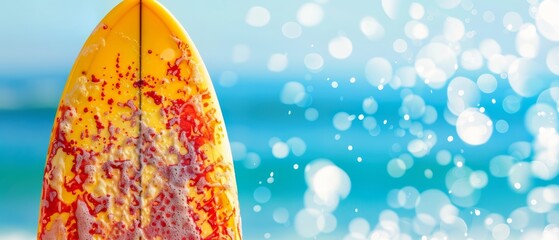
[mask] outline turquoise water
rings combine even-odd
[[[390,150],[394,143],[405,143],[405,138],[394,137],[394,131],[385,125],[378,136],[372,136],[362,127],[357,125],[342,133],[339,141],[334,137],[341,132],[332,127],[332,117],[338,110],[353,113],[361,112],[361,101],[367,94],[348,90],[341,102],[339,94],[333,94],[328,82],[312,82],[316,92],[325,93],[315,97],[313,105],[321,114],[313,123],[304,118],[304,109],[282,104],[277,100],[283,81],[273,79],[266,83],[259,83],[255,81],[242,81],[233,88],[217,87],[231,142],[243,143],[247,152],[256,153],[262,161],[256,169],[247,168],[243,160],[235,162],[245,237],[249,239],[262,239],[267,232],[275,239],[287,239],[300,238],[295,229],[295,215],[305,207],[304,196],[308,187],[305,181],[304,167],[310,162],[319,158],[327,158],[346,172],[351,180],[351,191],[333,212],[337,221],[337,228],[330,233],[320,235],[319,239],[341,239],[347,234],[350,221],[360,216],[374,224],[378,221],[377,216],[388,207],[387,195],[391,190],[413,185],[419,192],[431,189],[445,189],[445,175],[451,166],[442,166],[436,163],[436,154],[439,149],[448,149],[455,153],[462,152],[469,167],[489,172],[488,163],[492,157],[507,152],[510,144],[521,139],[531,139],[523,128],[512,127],[507,134],[497,134],[491,138],[490,144],[477,147],[451,144],[443,140],[425,157],[416,160],[413,167],[401,178],[393,178],[386,172],[386,163],[397,154]],[[0,190],[0,228],[27,232],[31,234],[35,231],[38,212],[42,173],[55,109],[7,110],[0,111]],[[526,194],[518,194],[510,189],[506,180],[491,178],[475,207],[506,215],[526,202]],[[300,156],[290,155],[283,159],[275,158],[269,140],[275,138],[285,141],[293,136],[303,139],[308,149]],[[386,97],[378,96],[379,109],[374,117],[393,121],[399,117],[394,111],[401,104],[394,98],[393,93],[387,92]],[[255,190],[263,185],[270,191],[271,197],[263,203],[256,200]],[[439,136],[453,135],[455,130],[439,122],[432,126]],[[289,214],[285,222],[274,220],[274,211],[279,208],[286,209]],[[400,217],[414,217],[415,211],[399,209]],[[424,169],[432,169],[433,176],[430,180],[424,176]],[[522,125],[522,119],[511,118],[511,126]],[[344,87],[358,89],[366,83],[355,83]],[[272,171],[274,180],[271,184],[267,182]],[[354,150],[348,152],[347,145],[352,145]],[[293,164],[299,164],[299,169],[295,170]],[[357,157],[362,157],[362,162],[355,161]],[[255,205],[262,209],[256,213]],[[472,208],[463,208],[466,212]]]

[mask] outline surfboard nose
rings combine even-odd
[[[232,159],[224,123],[219,104],[208,73],[196,48],[182,27],[170,13],[156,1],[140,0],[124,0],[105,17],[87,40],[74,65],[61,98],[51,137],[45,170],[39,224],[38,237],[42,239],[142,238],[151,239],[241,239],[240,214]]]

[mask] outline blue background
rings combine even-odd
[[[510,143],[535,140],[525,128],[524,113],[537,99],[523,98],[520,112],[507,114],[499,104],[491,105],[491,99],[500,100],[513,93],[505,80],[493,94],[483,96],[481,102],[492,119],[506,119],[511,127],[506,134],[494,132],[488,143],[480,146],[468,146],[457,137],[455,127],[444,121],[443,113],[448,101],[445,89],[432,91],[422,83],[410,89],[438,110],[439,119],[428,128],[437,133],[438,142],[427,156],[415,159],[414,166],[401,178],[391,178],[386,169],[388,161],[404,152],[410,137],[396,137],[391,125],[396,127],[402,117],[398,110],[402,103],[402,89],[379,90],[367,82],[364,66],[369,58],[380,56],[395,62],[407,60],[403,56],[393,52],[393,40],[405,37],[402,30],[407,20],[392,20],[385,14],[379,1],[320,1],[324,14],[323,22],[313,27],[303,27],[302,36],[293,40],[282,35],[282,24],[297,20],[297,11],[304,1],[228,1],[224,0],[184,1],[160,0],[183,25],[197,46],[212,77],[221,104],[231,141],[247,150],[234,150],[235,157],[242,158],[244,152],[256,153],[262,161],[256,169],[248,169],[242,159],[235,162],[245,239],[303,239],[297,232],[295,217],[300,210],[305,208],[304,198],[307,187],[304,167],[315,159],[326,158],[345,171],[351,180],[351,192],[332,213],[336,218],[336,228],[332,232],[319,234],[317,239],[343,239],[349,232],[348,224],[356,217],[365,218],[373,228],[379,221],[379,214],[390,207],[387,201],[388,191],[412,185],[420,192],[435,188],[447,193],[445,178],[450,166],[440,166],[435,160],[437,151],[444,149],[463,156],[471,169],[489,171],[489,159],[508,152]],[[55,112],[67,76],[78,53],[91,31],[118,1],[29,0],[0,3],[0,149],[0,238],[33,239],[36,230],[44,162]],[[476,28],[477,36],[470,42],[463,42],[464,46],[476,47],[480,39],[491,37],[498,40],[504,52],[514,52],[514,34],[504,30],[501,20],[506,12],[515,10],[528,20],[528,3],[524,1],[475,1],[474,6],[480,13],[475,17],[461,5],[454,9],[429,11],[432,16],[449,15],[462,19],[469,18],[467,30]],[[510,188],[505,178],[490,178],[475,207],[507,217],[513,210],[526,205],[526,193],[517,193]],[[335,113],[363,114],[362,100],[373,95],[380,107],[374,115],[379,125],[386,119],[388,123],[375,137],[356,122],[348,131],[339,131],[332,125]],[[312,96],[312,103],[303,107],[281,103],[280,98],[284,85],[291,81],[300,82]],[[296,136],[306,142],[306,151],[300,157],[293,154],[279,160],[272,152],[274,139],[285,141]],[[359,23],[364,16],[373,16],[385,26],[385,38],[372,42],[360,32]],[[328,54],[328,42],[341,34],[352,40],[353,51],[347,59],[336,59]],[[270,11],[270,20],[265,27],[253,27],[246,23],[247,11],[256,4]],[[286,54],[290,62],[284,71],[274,72],[267,68],[269,57],[276,53]],[[320,53],[325,61],[320,71],[310,71],[305,66],[303,57],[312,52]],[[425,20],[432,32],[427,40],[416,42],[408,41],[408,48],[416,51],[433,36],[440,34],[441,22]],[[248,61],[234,62],[234,48],[241,45],[251,50]],[[279,208],[285,208],[289,214],[288,221],[275,221],[272,214]],[[238,79],[233,86],[220,83],[224,72],[233,73]],[[475,79],[487,70],[483,68],[469,73],[460,69],[453,76],[461,75]],[[305,119],[305,111],[310,107],[317,109],[320,115],[315,122]],[[262,202],[255,190],[264,185],[269,191],[271,198]],[[492,24],[482,22],[481,12],[492,11],[496,17]],[[402,217],[414,218],[413,210],[395,210]],[[557,183],[557,178],[547,181],[534,180],[535,186]],[[423,3],[426,8],[437,8],[434,0]],[[427,168],[435,174],[429,179],[423,175]],[[399,143],[404,150],[392,151],[394,143]],[[460,208],[461,212],[469,213],[473,208]],[[449,143],[445,138],[452,135],[455,140]],[[331,87],[333,80],[340,85],[336,88]],[[273,171],[273,183],[267,182]],[[543,44],[543,53],[550,46]]]

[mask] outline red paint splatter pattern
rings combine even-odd
[[[221,155],[220,149],[228,146],[218,106],[209,81],[196,70],[199,64],[192,54],[188,44],[176,39],[176,48],[180,55],[175,59],[164,61],[158,57],[156,48],[150,48],[143,57],[145,62],[158,60],[161,67],[159,72],[143,72],[141,76],[138,61],[121,52],[114,54],[115,62],[98,66],[97,70],[79,69],[78,77],[88,79],[66,87],[65,94],[72,94],[77,101],[68,100],[63,96],[54,125],[45,170],[40,215],[38,238],[43,239],[61,238],[72,239],[207,239],[240,239],[240,223],[234,176],[230,155]],[[111,28],[103,24],[103,31]],[[164,142],[164,138],[175,138]]]

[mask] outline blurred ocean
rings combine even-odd
[[[388,150],[396,143],[404,143],[411,137],[397,138],[389,128],[400,119],[396,110],[401,106],[398,93],[389,89],[383,92],[373,92],[379,104],[378,111],[374,116],[380,121],[386,119],[388,123],[377,136],[373,136],[361,126],[357,125],[342,133],[332,126],[332,116],[341,110],[355,115],[362,112],[362,100],[373,93],[359,89],[367,88],[368,82],[362,81],[340,83],[340,90],[332,89],[328,81],[308,79],[307,84],[313,87],[315,93],[312,105],[320,114],[316,121],[307,121],[304,108],[282,104],[279,100],[283,79],[247,80],[241,78],[234,87],[223,88],[217,83],[216,88],[227,125],[230,141],[243,145],[245,149],[233,151],[237,158],[246,158],[235,162],[245,237],[249,239],[262,239],[267,232],[276,239],[287,239],[300,238],[294,230],[294,215],[304,207],[304,197],[307,186],[305,182],[304,167],[313,160],[321,158],[329,159],[349,174],[351,181],[351,192],[332,214],[336,214],[338,228],[331,233],[323,235],[318,239],[341,239],[348,231],[346,227],[354,218],[361,217],[374,222],[381,211],[388,208],[387,195],[392,189],[413,186],[420,191],[431,189],[444,189],[445,173],[450,167],[437,165],[435,159],[438,149],[447,149],[453,152],[462,152],[470,168],[489,171],[488,164],[490,159],[497,155],[507,152],[510,144],[519,139],[530,139],[523,127],[511,128],[507,134],[494,135],[489,144],[477,147],[457,146],[442,140],[426,157],[416,160],[412,169],[399,179],[393,179],[386,171],[387,162],[398,155]],[[0,195],[0,229],[22,231],[28,234],[35,233],[45,156],[55,112],[55,108],[0,110],[0,159],[2,166],[0,170],[0,189],[5,189]],[[513,211],[517,206],[525,204],[526,195],[513,193],[508,187],[506,180],[496,179],[487,186],[490,192],[482,194],[476,208],[505,213]],[[290,155],[282,160],[274,157],[270,144],[276,138],[284,142],[293,137],[303,139],[307,150],[300,156]],[[430,128],[441,137],[454,134],[454,130],[440,119]],[[265,185],[271,196],[263,203],[259,202],[254,190]],[[289,219],[280,223],[274,220],[274,212],[278,209],[285,209]],[[522,126],[522,118],[506,116],[502,112],[494,117],[510,117],[510,126]],[[246,152],[256,154],[261,161],[247,160]],[[432,179],[424,178],[424,169],[432,169],[433,175]],[[401,212],[402,217],[413,217],[414,211]],[[273,172],[273,184],[267,182]],[[351,152],[346,148],[350,145],[354,148]],[[299,169],[295,170],[293,164],[299,164]],[[358,156],[362,158],[362,162],[357,161]],[[444,106],[435,106],[441,110]],[[337,133],[341,139],[336,140]]]

